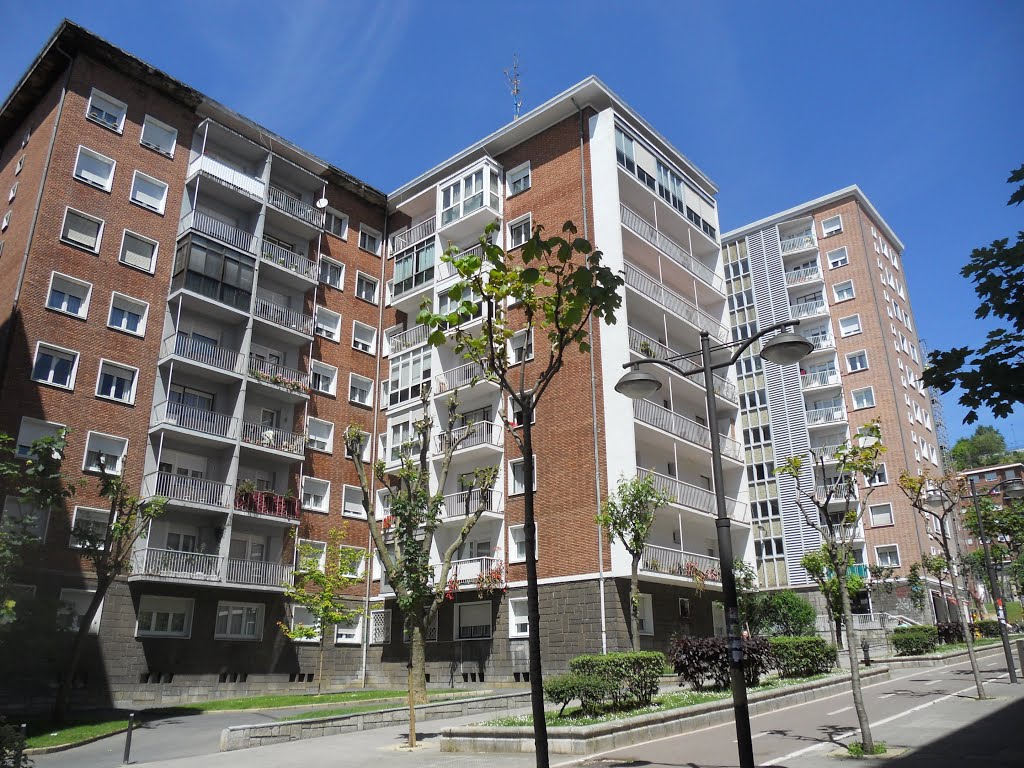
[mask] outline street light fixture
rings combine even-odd
[[[701,350],[664,359],[649,357],[623,364],[627,371],[614,386],[616,391],[634,400],[646,398],[658,391],[663,385],[653,373],[640,369],[646,365],[658,364],[684,377],[702,371],[706,398],[707,420],[712,452],[712,471],[717,513],[716,522],[730,659],[731,682],[740,768],[755,768],[747,696],[743,667],[743,653],[733,561],[731,526],[725,499],[720,435],[717,426],[717,407],[713,376],[713,371],[732,366],[751,345],[771,332],[799,325],[800,320],[789,320],[766,327],[751,337],[738,342],[711,346],[709,332],[701,331]],[[813,344],[806,338],[792,331],[784,331],[762,342],[760,357],[780,365],[796,364],[813,350]],[[698,357],[702,368],[684,371],[674,361]],[[711,362],[712,351],[733,349],[728,359],[718,363]]]

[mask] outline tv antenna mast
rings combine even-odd
[[[520,116],[522,104],[521,93],[521,81],[519,69],[518,54],[513,54],[513,60],[512,67],[504,69],[504,74],[510,90],[513,99],[514,113],[513,120],[518,120]]]

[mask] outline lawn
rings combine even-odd
[[[403,702],[389,702],[385,705],[381,703],[338,708],[311,710],[300,712],[277,718],[280,721],[287,721],[321,717],[329,717],[355,714],[400,706],[407,706],[407,692],[402,692]],[[451,699],[477,695],[472,692],[456,692],[456,696],[446,696],[445,699]],[[437,694],[427,696],[432,701],[438,700]]]
[[[176,706],[171,709],[178,711],[185,710],[201,712],[230,711],[235,710],[257,710],[296,706],[352,702],[403,697],[408,695],[407,690],[365,690],[361,689],[338,693],[322,694],[280,694],[207,701],[199,703]]]
[[[55,730],[46,722],[34,721],[28,721],[28,736],[25,744],[29,748],[47,747],[83,741],[116,732],[127,727],[127,718],[104,720],[73,720],[65,727]]]

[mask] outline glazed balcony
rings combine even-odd
[[[665,432],[679,439],[708,450],[712,449],[710,431],[704,426],[649,400],[633,401],[634,416],[637,421]],[[742,444],[722,434],[720,437],[722,454],[733,460],[742,461]]]
[[[702,388],[704,384],[701,366],[689,359],[679,359],[679,353],[633,327],[628,326],[628,337],[630,350],[645,357],[667,360],[671,359],[675,365],[687,372],[685,380]],[[738,403],[738,394],[736,386],[716,372],[713,376],[715,392],[724,399],[734,404]]]
[[[316,262],[302,255],[271,242],[262,241],[260,251],[261,260],[311,283],[316,283],[318,279],[318,266]]]
[[[714,493],[710,490],[689,484],[672,477],[643,468],[637,468],[637,476],[641,478],[649,477],[654,486],[669,498],[670,503],[717,517],[717,505]],[[738,522],[749,523],[749,509],[734,498],[726,497],[726,506],[729,517]]]
[[[644,546],[639,569],[644,573],[672,576],[690,582],[701,582],[715,584],[721,584],[721,564],[719,558],[648,544]]]
[[[621,223],[629,230],[720,294],[724,295],[724,280],[712,270],[692,257],[685,249],[625,205],[620,204]]]
[[[297,497],[278,494],[273,492],[256,490],[247,492],[240,492],[236,494],[234,502],[234,509],[239,512],[265,516],[298,522],[300,514],[300,501]]]
[[[291,432],[253,422],[243,422],[241,436],[242,442],[247,445],[288,454],[295,457],[303,458],[305,451],[305,435]]]
[[[277,187],[270,185],[267,199],[269,204],[278,210],[282,211],[303,222],[317,229],[323,229],[325,218],[325,212],[291,195]]]
[[[699,331],[706,331],[718,342],[725,343],[729,338],[728,332],[721,322],[688,300],[666,287],[644,272],[629,264],[626,264],[626,285],[691,325]]]
[[[313,337],[314,317],[275,303],[263,298],[256,297],[253,307],[253,315],[260,319],[309,338]]]
[[[824,300],[815,300],[814,301],[800,302],[789,305],[792,319],[802,319],[821,315],[828,314],[828,303]]]
[[[208,367],[235,374],[242,374],[242,356],[240,352],[217,345],[202,341],[184,334],[180,334],[163,340],[161,347],[160,354],[161,359],[171,356],[175,356]]]
[[[230,584],[272,588],[283,590],[290,585],[293,571],[293,567],[269,561],[248,560],[227,558],[226,582]]]
[[[187,405],[178,402],[164,401],[153,407],[153,426],[168,426],[189,432],[232,440],[236,434],[237,418],[228,415]]]

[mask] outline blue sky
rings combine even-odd
[[[502,73],[516,52],[521,60],[524,109],[529,109],[591,73],[597,74],[718,183],[723,231],[852,183],[859,183],[906,244],[905,266],[920,333],[932,348],[974,344],[988,327],[974,320],[975,294],[958,273],[973,248],[1024,228],[1024,211],[1006,208],[1008,172],[1024,162],[1022,89],[1024,2],[627,2],[618,1],[493,3],[450,0],[443,2],[176,2],[172,13],[138,3],[6,2],[0,34],[0,90],[6,95],[64,15],[386,192],[507,122],[513,110]],[[1024,445],[1023,407],[1013,418],[996,422],[1012,444]],[[960,424],[963,413],[951,395],[944,400],[951,438],[972,431]]]

